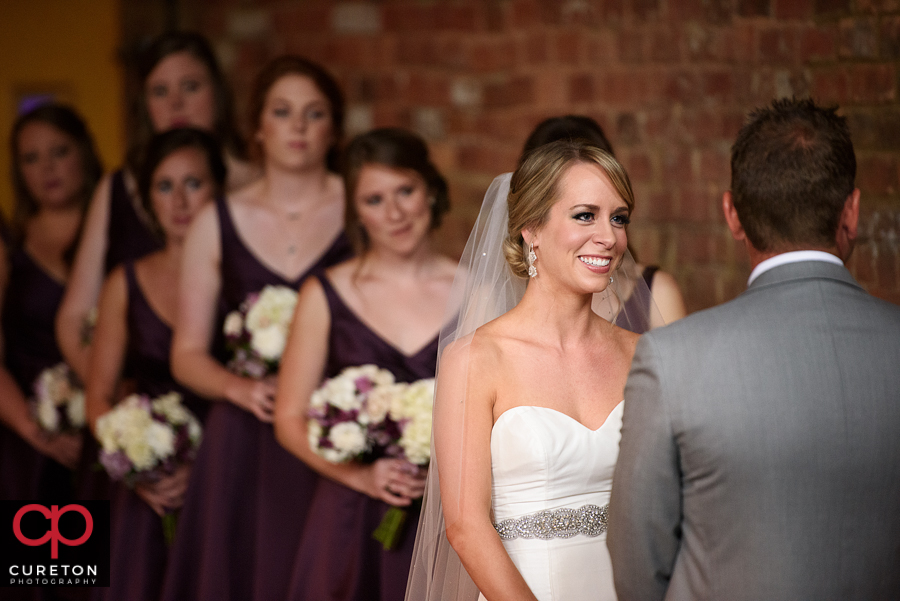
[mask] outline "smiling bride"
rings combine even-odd
[[[605,537],[607,508],[618,447],[625,384],[638,336],[614,325],[608,319],[619,311],[622,287],[629,291],[640,283],[627,280],[626,230],[635,201],[626,172],[607,152],[580,142],[550,143],[533,151],[512,176],[501,176],[492,185],[466,251],[464,305],[455,331],[442,334],[443,350],[439,364],[434,422],[435,457],[426,500],[433,513],[423,519],[407,599],[472,599],[479,594],[490,601],[512,600],[569,601],[616,599]],[[434,474],[438,472],[442,515],[435,515],[432,500],[437,490]]]

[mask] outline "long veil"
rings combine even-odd
[[[448,344],[454,344],[454,352],[464,352],[476,329],[510,310],[518,304],[525,292],[526,281],[515,276],[506,262],[502,248],[507,233],[508,213],[507,201],[512,173],[507,173],[494,179],[487,191],[480,212],[461,257],[448,305],[456,312],[447,319],[439,340],[437,380],[441,378],[440,360]],[[406,601],[475,601],[480,593],[446,538],[440,491],[439,466],[432,437],[431,461],[407,588]],[[593,295],[592,309],[598,314],[622,327],[639,333],[649,329],[651,311],[656,311],[648,288],[628,252],[613,276],[613,282],[604,292]],[[433,426],[435,433],[441,426],[438,409],[441,399],[439,394],[435,399],[435,419]]]

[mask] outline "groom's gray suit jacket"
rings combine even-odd
[[[763,273],[739,298],[645,335],[639,342],[626,389],[621,448],[613,483],[608,540],[619,601],[659,599],[690,600],[863,600],[900,599],[900,308],[864,293],[844,267],[815,260],[779,266]]]

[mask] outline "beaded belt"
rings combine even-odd
[[[576,509],[566,508],[555,510],[546,510],[515,519],[507,519],[494,525],[502,540],[512,540],[518,538],[529,539],[536,538],[546,540],[557,538],[570,538],[579,534],[594,537],[598,536],[606,531],[608,520],[608,505],[600,506],[589,504]]]

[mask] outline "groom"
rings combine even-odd
[[[639,342],[626,389],[620,455],[613,482],[608,539],[619,601],[662,599],[697,600],[900,599],[900,308],[867,295],[844,267],[857,235],[860,194],[854,187],[855,157],[845,119],[806,100],[781,100],[752,114],[733,146],[731,190],[723,196],[724,217],[735,239],[746,245],[753,267],[747,291],[735,300],[645,335]]]

